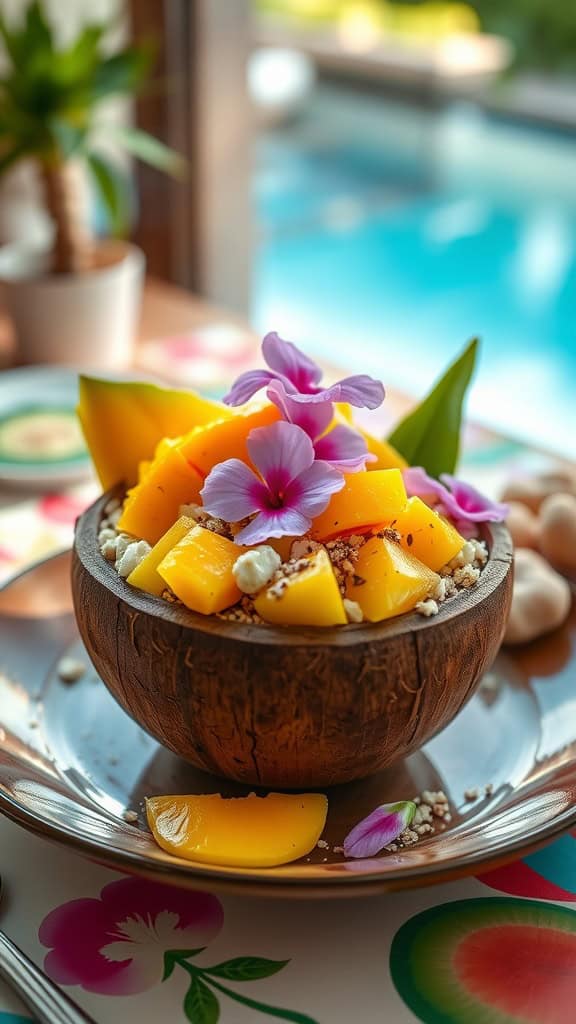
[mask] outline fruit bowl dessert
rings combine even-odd
[[[415,750],[453,718],[495,656],[504,631],[511,593],[511,546],[502,520],[506,511],[450,475],[440,483],[419,466],[409,466],[399,451],[353,424],[351,406],[378,407],[384,396],[381,384],[362,374],[323,389],[318,368],[291,344],[269,334],[262,345],[268,368],[242,374],[223,405],[148,384],[129,385],[83,379],[79,415],[106,493],[78,520],[73,568],[73,591],[80,632],[99,674],[121,705],[160,742],[203,769],[232,779],[279,788],[323,786],[361,778]]]

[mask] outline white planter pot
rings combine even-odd
[[[16,334],[19,362],[66,365],[87,369],[113,369],[126,367],[131,363],[140,307],[145,263],[144,253],[135,246],[122,243],[109,243],[97,248],[97,268],[79,274],[50,275],[46,273],[47,253],[26,249],[18,244],[0,248],[0,286],[3,304],[12,319]]]

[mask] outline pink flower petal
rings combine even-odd
[[[376,457],[368,453],[366,443],[362,435],[352,428],[342,425],[338,425],[314,443],[316,458],[328,462],[335,468],[348,473],[364,470],[367,461],[375,461]]]
[[[441,480],[446,482],[451,489],[428,475],[422,467],[409,467],[403,471],[404,482],[409,496],[416,495],[438,506],[438,510],[458,523],[500,522],[504,520],[508,513],[508,505],[492,501],[470,485],[448,474],[443,474]]]
[[[275,379],[276,375],[268,370],[250,370],[243,373],[236,379],[227,395],[223,398],[223,402],[232,406],[238,406],[244,404],[271,381]]]
[[[274,380],[268,386],[267,395],[271,402],[276,405],[285,420],[298,426],[305,431],[313,441],[326,431],[334,417],[333,406],[331,402],[307,403],[302,403],[297,400],[292,393],[287,392],[284,383],[280,380]]]
[[[266,507],[269,503],[269,495],[266,487],[248,467],[238,459],[231,459],[215,466],[206,479],[200,494],[204,507],[213,515],[223,519],[228,522],[236,522]]]
[[[258,544],[272,538],[277,538],[285,536],[300,536],[308,531],[311,525],[311,521],[297,509],[292,507],[285,507],[278,509],[271,509],[258,513],[251,522],[238,533],[235,538],[236,543],[247,545]]]
[[[297,391],[304,392],[315,389],[322,377],[322,371],[314,362],[292,343],[284,340],[275,332],[270,332],[264,338],[262,344],[262,352],[268,366],[278,375],[287,379]]]
[[[344,379],[325,389],[318,390],[314,393],[299,393],[294,395],[294,400],[303,403],[312,403],[329,401],[347,403],[356,407],[364,407],[370,409],[377,409],[382,403],[385,396],[383,384],[367,375],[356,375]]]
[[[442,482],[448,486],[454,499],[462,513],[466,513],[461,517],[476,522],[500,522],[506,519],[509,513],[509,507],[506,503],[495,502],[483,495],[471,485],[448,474],[442,474],[440,478]]]
[[[285,499],[286,506],[299,511],[303,516],[307,517],[308,525],[301,533],[305,532],[311,527],[311,520],[322,513],[327,507],[332,495],[343,488],[345,484],[344,475],[325,462],[317,461],[293,481],[286,490]]]
[[[374,856],[400,836],[403,831],[410,825],[416,810],[416,805],[411,801],[402,801],[397,803],[381,805],[354,827],[344,840],[344,852],[347,857],[360,858],[369,858]]]
[[[311,440],[301,428],[290,423],[279,421],[268,426],[257,428],[251,431],[247,440],[247,448],[252,461],[271,492],[279,494],[284,491],[291,481],[310,466],[314,460],[314,450]]]

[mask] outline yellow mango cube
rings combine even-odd
[[[247,435],[255,428],[269,425],[279,419],[279,411],[274,405],[268,403],[264,405],[249,405],[238,410],[234,416],[196,428],[182,438],[178,448],[186,460],[192,464],[205,477],[216,464],[235,457],[248,464],[249,460],[246,444]]]
[[[220,794],[193,796],[159,796],[146,799],[146,811],[149,826],[158,845],[172,855],[198,862],[239,867],[271,867],[291,862],[305,856],[315,848],[325,826],[328,804],[325,794],[311,793],[300,794],[270,793],[263,798],[252,793],[245,797],[224,799]]]
[[[376,456],[376,461],[366,462],[366,468],[371,471],[394,468],[403,469],[408,465],[406,461],[395,448],[386,441],[378,438],[355,425],[355,429],[362,435],[365,441],[369,452]]]
[[[176,521],[156,544],[149,553],[127,578],[127,583],[154,596],[161,596],[167,585],[158,572],[158,567],[172,548],[183,539],[190,530],[194,529],[196,525],[195,521],[188,517],[182,516]]]
[[[449,562],[464,546],[465,540],[451,523],[423,502],[420,498],[415,496],[409,499],[405,507],[389,525],[401,534],[401,546],[434,571],[438,570]]]
[[[194,611],[207,615],[217,613],[236,603],[242,595],[236,584],[232,571],[235,561],[246,549],[235,544],[230,540],[197,525],[185,535],[168,553],[158,566],[158,574],[187,607]]]
[[[385,538],[373,537],[362,546],[353,577],[348,582],[345,596],[361,605],[365,620],[378,622],[412,610],[418,602],[426,598],[434,591],[440,577],[398,544]]]
[[[361,532],[394,518],[406,504],[407,497],[401,472],[398,468],[368,472],[362,472],[347,475],[344,488],[333,495],[325,512],[314,520],[312,531],[313,538],[321,541],[330,539],[340,534],[356,531]]]
[[[280,625],[325,626],[343,625],[347,623],[347,618],[336,578],[329,558],[325,549],[321,549],[306,558],[307,567],[285,579],[281,588],[274,584],[256,596],[254,603],[256,611],[266,622]]]
[[[124,531],[155,545],[178,518],[181,504],[200,502],[200,491],[203,485],[203,479],[194,468],[185,459],[177,448],[166,446],[162,453],[151,462],[146,473],[141,482],[128,492],[118,526],[119,531]]]

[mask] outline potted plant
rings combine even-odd
[[[109,56],[102,47],[109,24],[88,24],[68,46],[58,46],[40,0],[32,0],[19,25],[8,25],[0,15],[0,31],[7,57],[7,69],[0,78],[0,174],[4,174],[21,161],[32,161],[43,188],[44,201],[54,228],[51,250],[35,251],[22,242],[0,248],[0,273],[5,305],[14,322],[21,361],[72,364],[105,368],[127,365],[130,356],[143,279],[144,255],[138,248],[121,240],[130,219],[130,189],[127,175],[109,155],[110,144],[162,170],[180,175],[184,160],[143,131],[106,122],[100,116],[103,106],[110,97],[131,95],[144,84],[150,69],[150,51],[145,47],[131,45]],[[115,238],[97,242],[86,228],[80,202],[78,168],[86,166]]]

